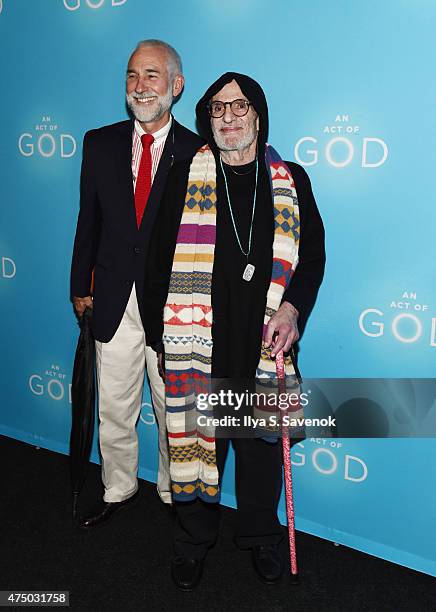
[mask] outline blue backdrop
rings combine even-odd
[[[0,0],[0,18],[2,94],[0,276],[2,336],[2,369],[0,433],[66,453],[70,423],[70,385],[73,355],[78,332],[68,299],[69,267],[77,213],[82,138],[86,130],[125,118],[124,75],[129,54],[140,38],[162,38],[177,47],[184,61],[186,89],[174,112],[180,122],[194,129],[194,105],[210,83],[228,69],[250,74],[263,85],[269,102],[271,119],[270,141],[285,158],[302,163],[308,171],[326,228],[328,260],[325,280],[301,345],[301,369],[306,377],[433,377],[436,340],[435,237],[434,177],[435,87],[427,72],[436,62],[434,40],[436,5],[428,0],[305,1],[227,0],[147,0]],[[436,486],[436,440],[309,440],[293,449],[298,528],[436,576]],[[156,470],[156,429],[146,388],[139,428],[141,443],[141,476],[154,481]],[[232,459],[225,478],[224,502],[234,506]]]

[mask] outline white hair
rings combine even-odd
[[[157,39],[148,39],[139,41],[134,51],[134,52],[141,48],[146,47],[160,47],[166,50],[168,59],[167,61],[167,65],[169,76],[171,81],[178,75],[182,75],[182,65],[181,58],[177,51],[173,47],[167,43],[161,40]]]

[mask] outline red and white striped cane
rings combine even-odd
[[[290,447],[290,442],[288,432],[288,428],[282,420],[282,442],[284,467],[285,489],[286,508],[288,523],[288,530],[290,554],[290,565],[291,575],[290,573],[291,582],[298,583],[298,575],[296,549],[295,534],[294,505],[293,498],[292,473]],[[276,372],[278,381],[279,393],[286,393],[286,381],[285,376],[283,351],[281,349],[276,356]]]

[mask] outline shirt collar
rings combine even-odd
[[[170,115],[170,118],[167,124],[157,131],[152,134],[155,140],[153,144],[156,144],[167,136],[171,128],[172,124],[172,115]],[[139,137],[139,138],[146,133],[137,119],[135,119],[135,130]]]

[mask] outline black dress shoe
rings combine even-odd
[[[204,560],[202,559],[194,559],[181,557],[177,557],[172,560],[171,568],[173,581],[178,588],[183,591],[191,591],[196,587],[200,580],[202,575]]]
[[[274,545],[269,545],[267,546],[257,546],[252,549],[253,566],[257,574],[262,581],[268,584],[276,584],[280,579],[283,572],[284,563],[278,546]]]
[[[134,495],[124,501],[118,502],[109,502],[101,501],[90,515],[82,518],[78,521],[78,525],[81,529],[88,530],[104,524],[117,512],[122,509],[132,505],[138,500],[139,492],[138,490]]]

